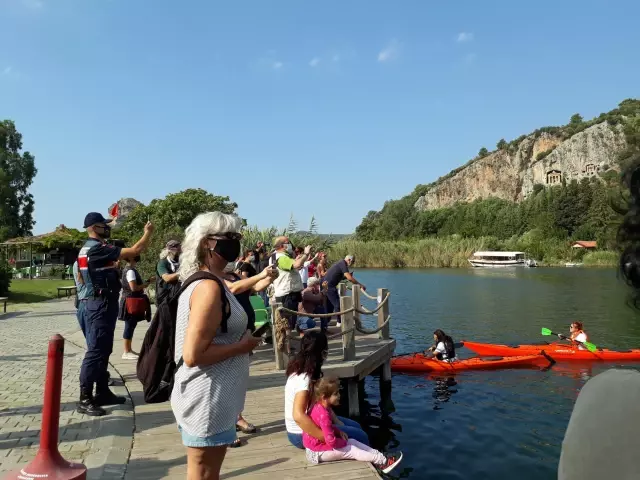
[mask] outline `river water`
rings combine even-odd
[[[402,466],[394,474],[395,478],[452,480],[456,479],[527,480],[555,479],[563,436],[576,398],[582,386],[593,375],[617,365],[613,363],[559,363],[549,370],[511,370],[461,373],[452,378],[435,379],[425,375],[394,374],[391,396],[381,398],[376,378],[369,377],[366,382],[367,422],[374,446],[390,450],[402,450],[406,456]],[[572,320],[583,321],[593,343],[604,348],[626,349],[640,346],[640,315],[626,305],[626,287],[617,279],[615,270],[583,269],[516,269],[402,270],[357,270],[354,275],[371,289],[385,287],[391,291],[392,334],[397,340],[396,353],[412,352],[431,345],[433,329],[441,328],[456,341],[467,339],[495,343],[534,343],[546,340],[540,334],[541,326],[566,333]],[[457,356],[465,358],[475,354],[460,348]]]

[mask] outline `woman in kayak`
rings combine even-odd
[[[452,338],[440,329],[438,329],[434,332],[433,336],[435,344],[424,353],[429,357],[434,357],[440,360],[451,362],[456,360],[454,344]]]
[[[559,339],[564,339],[570,341],[573,345],[577,345],[580,350],[585,350],[584,343],[589,341],[587,333],[583,330],[583,326],[582,322],[573,322],[570,326],[570,336],[568,337],[558,334]]]

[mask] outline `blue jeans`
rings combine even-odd
[[[345,425],[336,426],[339,430],[347,434],[348,437],[353,439],[368,446],[370,446],[368,435],[364,431],[358,422],[347,418],[338,416],[337,418]],[[293,446],[300,449],[304,449],[302,438],[302,434],[296,434],[287,432],[288,439]]]
[[[297,320],[297,324],[298,328],[302,331],[313,328],[316,326],[315,321],[311,318],[310,317],[298,316]]]
[[[86,313],[86,300],[79,300],[76,315],[79,325],[83,333],[85,340],[87,336]]]
[[[324,333],[327,329],[330,321],[330,318],[320,318],[321,325],[321,329]],[[323,314],[327,313],[325,307],[322,305],[318,305],[315,309],[313,313],[318,314]]]
[[[138,322],[136,320],[132,319],[126,319],[123,334],[123,339],[130,340],[132,340],[134,332]]]
[[[327,313],[340,312],[340,299],[339,294],[336,287],[328,287],[326,295],[327,299]],[[337,321],[339,322],[341,321],[341,317],[337,314]]]

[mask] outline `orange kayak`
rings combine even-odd
[[[399,372],[453,372],[469,370],[480,370],[503,369],[519,367],[535,366],[549,363],[549,359],[538,352],[537,354],[521,356],[513,356],[506,358],[488,359],[477,357],[461,360],[457,360],[451,363],[431,358],[427,358],[422,354],[417,354],[395,357],[391,359],[391,370]]]
[[[512,357],[518,356],[539,354],[543,349],[547,355],[557,360],[578,360],[583,361],[587,360],[602,361],[640,361],[640,349],[636,349],[624,351],[616,351],[604,349],[600,349],[595,352],[590,352],[568,344],[554,343],[542,345],[526,345],[512,346],[496,344],[491,344],[463,341],[465,347],[480,355]]]

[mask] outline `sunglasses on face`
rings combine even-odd
[[[243,237],[241,233],[235,232],[227,232],[223,233],[214,235],[209,235],[207,238],[211,240],[241,240]]]

